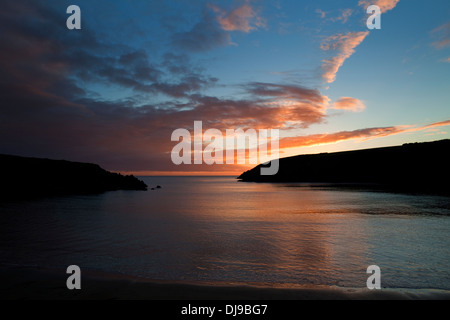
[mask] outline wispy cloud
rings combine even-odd
[[[329,59],[323,60],[322,68],[324,72],[322,76],[327,83],[331,83],[335,81],[337,73],[339,69],[348,58],[355,52],[355,48],[366,38],[369,33],[368,30],[364,32],[352,32],[345,34],[339,34],[331,36],[327,38],[322,42],[321,47],[322,50],[332,50],[337,52],[337,55]]]
[[[450,120],[444,121],[438,122],[423,126],[418,126],[405,125],[399,126],[379,127],[359,129],[350,131],[341,131],[332,133],[316,134],[304,136],[291,137],[287,137],[280,140],[280,149],[288,148],[312,146],[326,144],[341,142],[343,141],[357,139],[366,140],[394,135],[409,132],[421,131],[444,126],[450,126]]]
[[[434,37],[439,39],[432,43],[432,44],[435,48],[440,49],[450,46],[450,22],[448,22],[432,30],[431,32]]]
[[[335,22],[340,21],[344,24],[348,21],[349,17],[355,12],[351,9],[340,9],[340,14],[334,17],[326,17],[329,16],[329,12],[324,11],[320,8],[315,11],[320,17],[320,18],[326,20],[324,21],[328,21]]]
[[[368,139],[378,137],[382,137],[402,132],[402,129],[397,127],[378,127],[374,128],[369,128],[361,129],[350,131],[343,131],[332,133],[316,134],[304,136],[294,137],[290,137],[284,138],[280,140],[280,147],[281,149],[285,148],[302,147],[333,143],[340,142],[345,140],[358,139]]]
[[[349,17],[353,14],[353,10],[351,9],[343,9],[340,14],[339,16],[332,18],[329,19],[334,22],[339,21],[340,21],[344,24],[348,21]]]
[[[327,12],[324,11],[319,8],[318,10],[317,8],[315,12],[319,14],[322,19],[324,19],[326,17],[327,13]]]
[[[376,5],[380,7],[381,13],[385,13],[390,10],[394,9],[400,0],[360,0],[358,4],[363,7],[366,8],[371,5]]]
[[[337,51],[337,55],[329,59],[322,60],[322,68],[324,72],[321,77],[328,83],[335,82],[337,73],[346,60],[355,52],[355,48],[366,38],[370,31],[366,31],[364,32],[350,32],[346,34],[339,34],[328,37],[322,42],[321,49],[324,50],[332,50]],[[375,5],[379,6],[382,13],[384,13],[395,8],[400,0],[359,0],[358,6],[367,7],[371,5]],[[338,17],[329,18],[330,21],[340,21],[345,24],[353,13],[353,9],[343,9]],[[324,19],[327,13],[319,9],[315,11],[320,14]]]
[[[422,130],[424,129],[440,127],[445,126],[449,126],[450,124],[450,120],[445,120],[447,121],[443,121],[434,123],[421,127],[418,128],[418,130]]]

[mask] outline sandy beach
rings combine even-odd
[[[363,288],[315,287],[287,287],[275,286],[271,287],[254,284],[249,285],[218,283],[191,283],[156,281],[120,275],[105,274],[94,272],[82,272],[81,290],[69,290],[66,286],[67,275],[64,270],[56,270],[7,267],[0,270],[0,279],[1,283],[0,300],[101,300],[239,300],[446,300],[450,299],[450,291],[429,289],[391,289],[371,290]]]

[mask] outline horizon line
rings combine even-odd
[[[240,176],[243,172],[241,171],[237,172],[215,171],[110,171],[112,172],[119,173],[123,175],[146,176],[159,176],[163,177],[164,176],[168,177],[170,176],[177,177],[186,176],[184,177],[193,176],[216,176],[225,177],[227,176],[232,177],[236,177]]]

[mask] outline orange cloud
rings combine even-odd
[[[280,140],[280,148],[286,148],[299,147],[312,146],[316,145],[334,143],[346,140],[361,138],[364,139],[368,139],[376,137],[382,137],[403,132],[403,130],[399,127],[384,127],[372,128],[360,129],[352,131],[343,131],[332,133],[317,134],[305,136],[295,137],[290,137],[284,138]]]
[[[339,53],[330,59],[324,60],[323,61],[322,69],[324,70],[322,77],[328,83],[334,82],[336,78],[336,75],[339,69],[348,58],[355,52],[355,48],[362,42],[369,33],[368,31],[364,32],[351,32],[344,35],[343,34],[339,34],[331,36],[325,39],[321,45],[321,50],[335,50]]]
[[[393,135],[408,132],[422,131],[423,130],[450,125],[450,120],[445,120],[447,121],[438,122],[419,127],[405,126],[400,126],[380,127],[360,129],[351,131],[343,131],[332,133],[317,134],[305,136],[289,137],[280,139],[280,149],[298,147],[302,147],[333,143],[354,139],[361,139],[365,140]]]
[[[437,127],[446,126],[450,125],[450,120],[446,120],[446,121],[439,122],[428,125],[420,128],[421,129],[433,128]]]
[[[250,5],[246,4],[241,6],[227,13],[227,12],[214,5],[209,5],[215,12],[219,14],[217,20],[224,31],[241,31],[247,33],[251,31],[261,27],[265,27],[266,24],[264,19],[257,14]]]
[[[351,111],[355,112],[359,112],[365,109],[365,106],[363,102],[358,99],[350,97],[342,97],[337,101],[333,104],[335,109]]]
[[[381,13],[384,13],[395,8],[397,4],[400,0],[360,0],[358,4],[363,7],[366,8],[371,5],[376,5],[380,7]]]

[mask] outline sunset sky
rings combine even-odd
[[[274,129],[280,129],[280,157],[308,153],[328,152],[386,146],[450,138],[450,2],[446,0],[376,0],[182,1],[84,1],[1,1],[0,20],[0,153],[98,163],[107,170],[136,174],[238,174],[255,165],[174,165],[169,154],[176,143],[171,140],[171,133],[178,128],[193,130],[194,121],[203,121],[203,129]],[[366,7],[371,4],[379,5],[382,11],[381,30],[368,30]],[[81,30],[67,30],[67,7],[72,3],[81,7]]]

